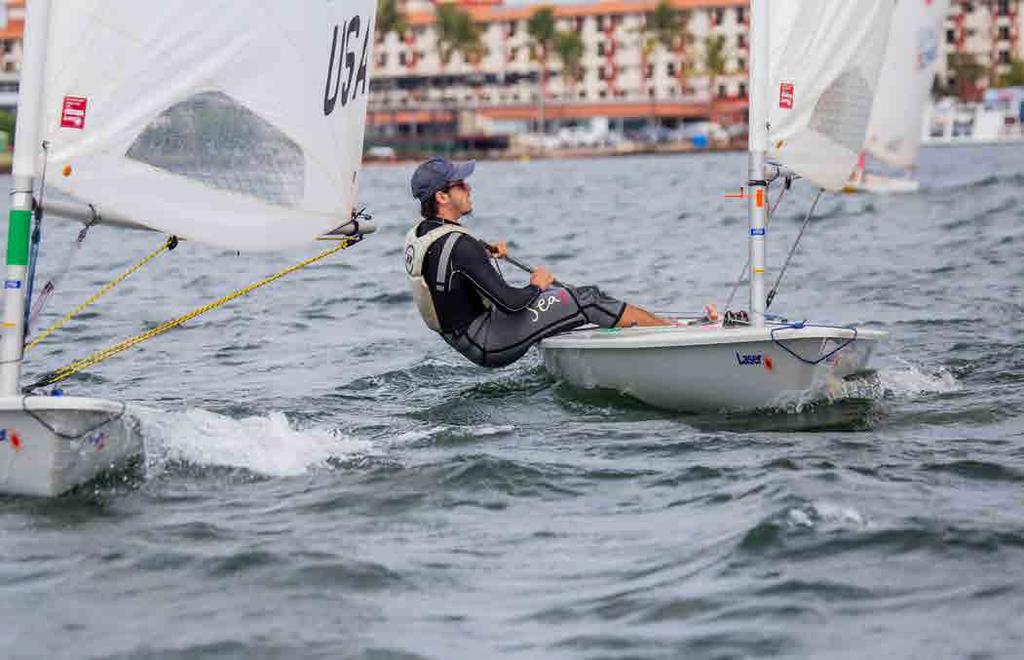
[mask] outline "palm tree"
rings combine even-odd
[[[575,91],[575,85],[580,81],[583,71],[581,64],[585,46],[581,36],[573,31],[561,31],[556,34],[554,45],[554,49],[557,53],[562,64],[562,77],[568,82],[567,87]]]
[[[692,69],[688,62],[687,48],[693,40],[688,28],[690,15],[689,11],[675,9],[669,0],[660,0],[653,12],[647,15],[643,31],[644,39],[641,51],[643,63],[645,69],[654,52],[661,49],[676,56],[677,73],[678,83],[681,91],[686,91],[685,81]],[[652,124],[656,124],[657,85],[652,100]]]
[[[713,121],[714,105],[717,90],[717,83],[718,77],[724,74],[726,69],[726,55],[725,51],[726,41],[724,35],[716,35],[706,40],[702,62],[704,71],[708,78],[709,84],[709,106],[708,111],[709,121]]]
[[[457,53],[468,63],[476,62],[486,54],[486,47],[482,44],[481,29],[468,12],[453,4],[443,4],[438,6],[437,13],[437,45],[440,58],[443,65],[449,64],[453,55]]]
[[[979,63],[975,57],[968,53],[955,53],[947,55],[947,70],[953,74],[958,97],[962,100],[966,100],[971,93],[976,87],[978,79],[985,75],[985,67]]]
[[[531,40],[530,49],[531,58],[540,63],[541,70],[539,80],[539,117],[538,126],[540,132],[544,132],[544,107],[546,91],[548,58],[554,47],[557,31],[553,7],[540,7],[532,13],[527,23],[527,32]]]
[[[388,33],[394,33],[401,38],[404,35],[408,28],[406,16],[399,6],[397,0],[378,0],[378,4],[376,24],[376,32],[382,40]]]
[[[1009,71],[1001,76],[999,80],[999,86],[1003,87],[1024,86],[1024,60],[1015,58],[1010,60]]]
[[[394,33],[399,39],[403,38],[409,28],[405,13],[401,9],[397,0],[378,0],[378,8],[375,29],[377,38],[381,43],[389,33]],[[391,112],[390,117],[390,122],[387,129],[390,134],[395,134],[395,112]]]

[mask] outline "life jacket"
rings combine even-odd
[[[452,251],[461,234],[470,234],[466,229],[456,224],[445,223],[440,227],[436,228],[421,236],[417,236],[415,226],[406,234],[404,252],[405,265],[413,297],[419,312],[427,326],[436,332],[441,332],[440,322],[433,301],[432,290],[442,292],[446,290]],[[445,238],[437,268],[436,281],[432,283],[426,282],[422,270],[427,251],[433,243]]]

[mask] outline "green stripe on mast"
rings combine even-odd
[[[32,214],[31,210],[23,210],[11,209],[9,215],[9,225],[7,255],[7,265],[20,266],[26,266],[28,262],[31,218]]]

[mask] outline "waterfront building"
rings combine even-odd
[[[537,129],[542,118],[546,129],[605,117],[622,130],[654,123],[672,127],[688,121],[712,120],[725,125],[745,122],[749,16],[749,0],[670,0],[673,7],[686,12],[690,43],[680,50],[651,47],[647,26],[658,0],[596,0],[590,3],[553,5],[558,30],[578,33],[584,48],[579,79],[566,76],[556,54],[550,54],[544,67],[532,49],[526,21],[542,4],[508,6],[501,0],[447,0],[468,12],[480,29],[484,54],[468,62],[457,53],[443,63],[437,50],[437,6],[444,0],[399,0],[409,28],[404,34],[378,35],[368,129],[374,138],[429,140],[430,136],[513,134]],[[943,42],[946,53],[968,54],[978,66],[977,77],[966,85],[967,93],[979,96],[1009,69],[1011,60],[1024,58],[1022,0],[952,0]],[[702,64],[709,41],[722,39],[725,70],[710,77]],[[955,70],[940,56],[940,79],[953,89],[958,83]]]

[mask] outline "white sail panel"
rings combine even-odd
[[[220,0],[204,3],[191,0],[59,0],[52,9],[45,81],[44,139],[49,140],[48,183],[84,201],[168,234],[237,249],[275,249],[306,242],[350,219],[360,164],[373,44],[374,0]]]
[[[786,0],[771,2],[768,31],[771,51],[771,96],[768,100],[770,155],[821,187],[832,190],[841,189],[847,180],[862,147],[886,44],[895,0]]]
[[[880,160],[897,167],[909,168],[913,166],[920,147],[924,115],[938,63],[943,35],[943,25],[949,6],[949,0],[899,0],[890,30],[889,40],[868,127],[865,145],[866,150]]]

